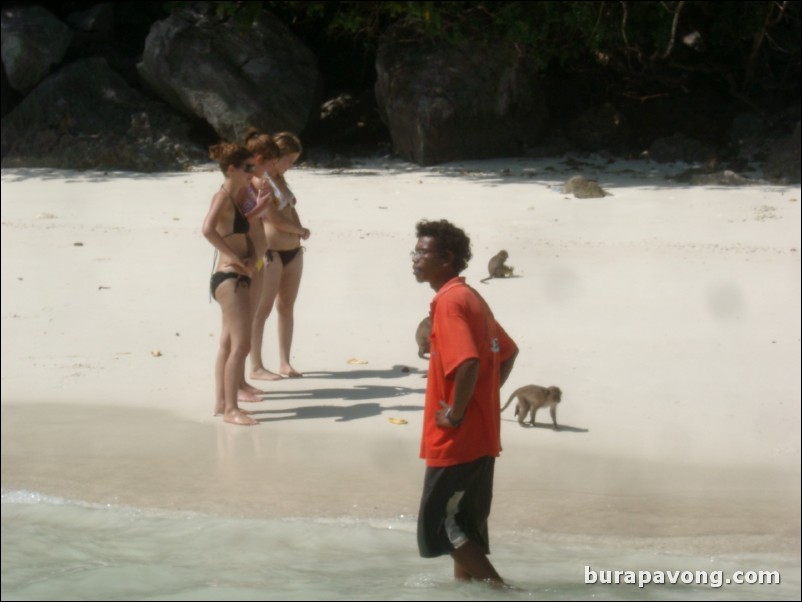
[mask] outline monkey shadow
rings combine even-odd
[[[378,378],[383,379],[390,379],[401,378],[412,375],[421,374],[426,374],[427,372],[411,366],[395,364],[391,369],[360,369],[341,371],[304,371],[304,378],[352,379]]]
[[[514,274],[512,275],[501,278],[495,278],[485,279],[479,280],[483,284],[490,284],[491,282],[508,280],[521,278],[524,276]]]
[[[585,433],[589,432],[589,429],[576,427],[560,424],[556,430],[560,432]],[[548,423],[536,423],[532,426],[528,421],[521,425],[521,427],[531,429],[536,429],[555,430],[552,424]],[[504,419],[505,422],[517,422],[517,419]]]
[[[317,405],[283,409],[256,411],[252,414],[259,422],[275,422],[291,420],[298,420],[328,418],[333,418],[335,422],[345,422],[379,416],[386,412],[419,412],[423,410],[423,406],[383,406],[379,403],[373,402],[371,403],[359,403],[348,406],[331,406]]]

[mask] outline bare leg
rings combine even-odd
[[[455,560],[454,563],[454,579],[457,581],[471,581],[472,579],[471,575]]]
[[[262,263],[260,268],[257,268],[253,275],[249,290],[250,307],[253,313],[258,306],[261,294],[263,278],[263,270],[264,264]],[[243,376],[238,393],[238,402],[259,402],[263,400],[259,396],[266,393],[266,392],[250,385],[243,374]],[[257,257],[263,257],[265,248],[264,235],[261,225],[261,220],[257,220],[259,227],[253,231],[256,233],[261,232],[263,243],[257,247]],[[259,248],[261,248],[261,253],[259,253]]]
[[[226,361],[230,353],[230,336],[224,319],[222,329],[220,340],[220,345],[215,364],[215,403],[214,416],[222,415],[225,410],[224,370]]]
[[[252,278],[249,295],[251,310],[255,313],[256,309],[259,305],[264,277],[263,270],[260,268],[255,271]],[[267,392],[252,386],[248,383],[243,375],[242,381],[238,393],[238,402],[258,402],[262,401],[261,396]],[[264,253],[264,247],[261,253],[256,257],[263,257]],[[259,227],[256,232],[262,231],[260,220]],[[261,246],[265,247],[266,243]]]
[[[290,356],[294,327],[294,307],[299,291],[303,267],[303,252],[299,252],[291,262],[285,267],[279,286],[277,300],[279,345],[280,363],[280,372],[283,376],[294,377],[304,376],[290,365]]]
[[[464,544],[452,552],[451,555],[454,560],[454,575],[456,580],[466,580],[475,579],[497,587],[504,586],[504,582],[490,562],[483,550],[479,545],[472,541],[469,541]]]
[[[280,376],[266,369],[263,362],[262,352],[265,324],[271,312],[278,291],[283,269],[280,259],[277,258],[265,265],[260,272],[261,285],[257,305],[256,303],[252,324],[250,358],[251,369],[250,378],[260,380],[280,380]]]
[[[250,345],[250,335],[251,319],[249,293],[247,289],[242,287],[234,280],[229,280],[221,283],[216,292],[216,298],[221,307],[223,315],[224,329],[227,333],[228,353],[223,368],[223,377],[224,405],[223,418],[225,422],[240,425],[255,425],[259,423],[239,409],[237,399],[238,391],[243,375],[245,361]]]

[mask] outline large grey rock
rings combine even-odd
[[[24,166],[81,169],[113,169],[139,171],[163,171],[181,169],[205,157],[205,152],[188,139],[189,124],[167,107],[145,97],[128,86],[121,77],[111,70],[103,59],[85,59],[71,64],[49,77],[32,91],[2,122],[1,144],[4,167]]]
[[[0,84],[1,106],[0,116],[4,117],[7,114],[16,106],[21,98],[21,95],[15,90],[11,86],[6,75],[5,68],[0,61],[0,67],[2,67],[2,73],[0,77]]]
[[[401,28],[390,30],[380,43],[376,60],[377,80],[375,88],[380,115],[389,128],[395,151],[402,156],[421,165],[430,165],[453,160],[522,154],[525,147],[536,145],[547,121],[547,109],[536,71],[513,49],[499,45],[489,46],[468,42],[460,44],[421,44],[421,36],[407,38]]]
[[[232,19],[224,20],[217,17],[210,3],[183,3],[169,18],[154,24],[147,38],[142,60],[138,66],[140,75],[158,96],[179,110],[207,121],[223,139],[241,140],[250,126],[269,133],[284,130],[299,132],[317,115],[322,84],[315,57],[284,25],[265,11],[250,25],[244,25]]]
[[[3,65],[10,85],[17,91],[26,92],[35,86],[48,72],[51,66],[61,61],[72,40],[72,34],[68,26],[60,21],[51,13],[42,7],[34,6],[17,6],[0,11],[0,25],[2,32],[1,52]]]
[[[572,194],[577,198],[583,199],[586,198],[602,198],[612,195],[601,187],[596,180],[589,179],[580,175],[572,177],[565,182],[563,191],[567,194]]]
[[[89,9],[82,11],[74,12],[68,15],[67,22],[74,30],[88,34],[92,34],[103,40],[110,40],[114,34],[114,8],[112,3],[92,5]]]

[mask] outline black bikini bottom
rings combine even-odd
[[[251,278],[247,276],[234,272],[224,272],[220,271],[212,274],[210,284],[210,290],[212,297],[215,297],[215,292],[221,283],[229,279],[237,279],[235,290],[239,288],[241,284],[244,288],[249,288],[251,283]]]
[[[273,255],[274,253],[278,255],[281,261],[283,266],[285,266],[289,264],[304,247],[299,247],[289,250],[282,250],[276,251],[268,249],[265,254],[268,263],[272,262],[274,259]]]

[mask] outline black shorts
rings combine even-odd
[[[486,554],[490,554],[487,521],[491,509],[495,457],[486,456],[468,463],[446,467],[426,467],[424,487],[418,519],[417,531],[419,552],[422,557],[429,558],[449,554],[468,541],[478,543]]]

